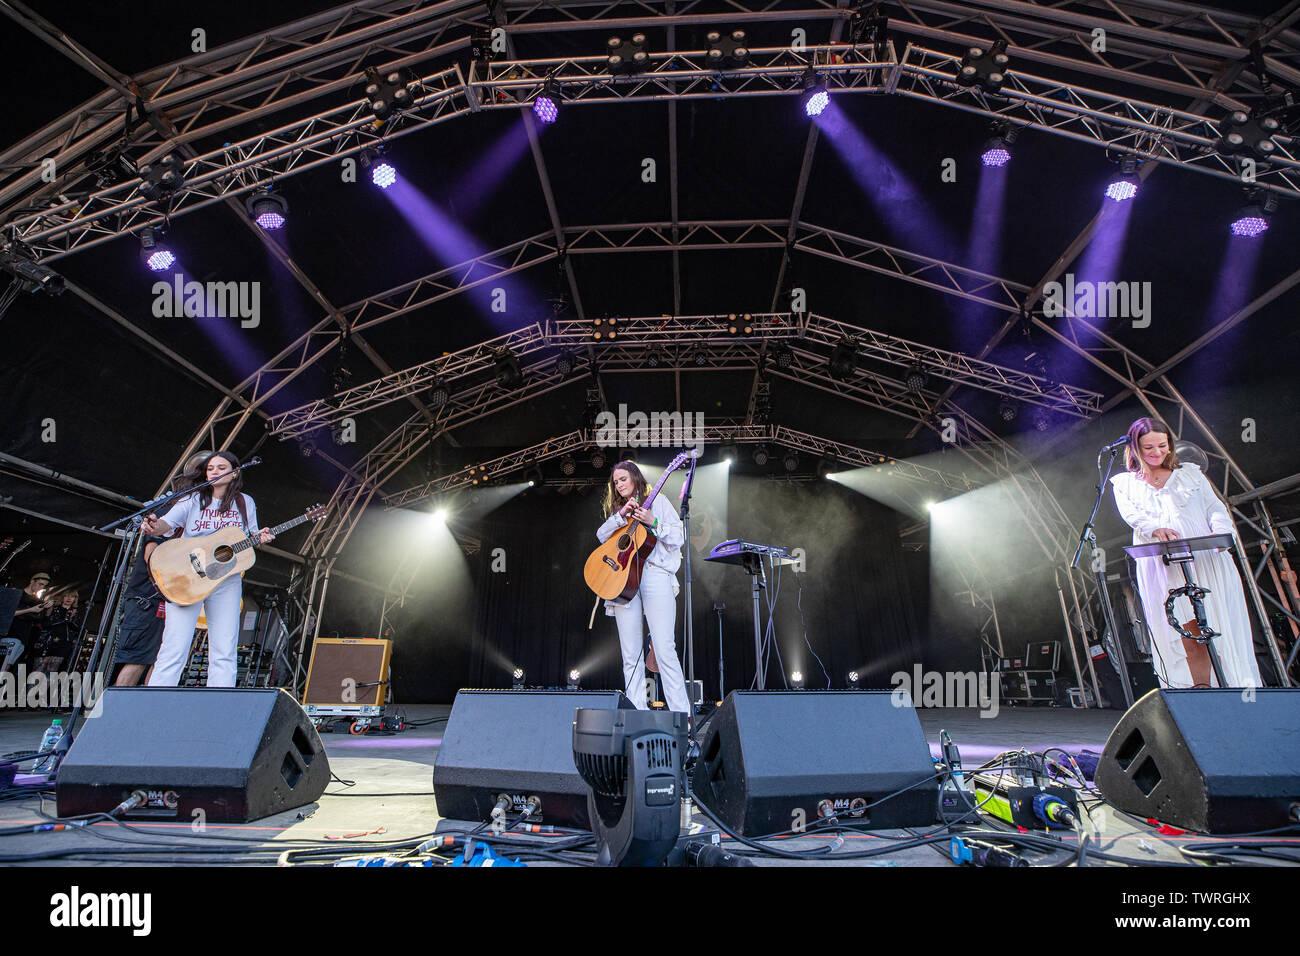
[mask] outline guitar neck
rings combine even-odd
[[[308,514],[303,514],[267,530],[273,535],[278,535],[310,519]],[[247,533],[244,540],[233,546],[234,550],[238,552],[250,548],[257,547],[260,543],[255,531],[251,533]]]

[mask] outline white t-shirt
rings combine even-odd
[[[226,527],[239,527],[248,533],[258,528],[255,504],[249,495],[241,494],[247,512],[248,522],[245,526],[237,506],[232,500],[229,510],[221,510],[222,502],[211,500],[207,508],[201,508],[199,492],[178,500],[161,519],[172,528],[183,528],[182,537],[202,537]]]

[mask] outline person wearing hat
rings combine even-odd
[[[19,605],[7,635],[0,639],[0,652],[4,655],[0,667],[0,673],[10,670],[22,654],[30,640],[32,630],[38,616],[51,608],[54,602],[45,600],[41,597],[49,588],[51,581],[49,572],[37,571],[31,577],[26,587],[19,597]]]

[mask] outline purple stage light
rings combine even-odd
[[[549,124],[554,123],[558,115],[558,107],[554,100],[546,94],[540,94],[535,99],[532,107],[535,114],[542,123]]]
[[[1266,219],[1258,215],[1244,215],[1232,222],[1230,227],[1232,234],[1236,236],[1254,238],[1265,232],[1269,227]]]
[[[145,262],[148,268],[152,271],[158,272],[167,270],[173,267],[177,261],[175,256],[171,251],[164,248],[157,248],[146,256]]]
[[[1109,183],[1105,191],[1106,198],[1116,202],[1123,202],[1134,198],[1138,190],[1137,181],[1127,178],[1120,178]]]
[[[988,149],[982,154],[981,159],[984,166],[989,167],[1000,167],[1006,164],[1011,158],[1009,151],[1005,147],[999,146],[995,146]]]
[[[804,104],[805,112],[808,117],[815,117],[821,115],[829,104],[829,93],[824,89],[817,89],[805,97]]]
[[[274,230],[283,227],[286,221],[285,217],[278,212],[274,211],[267,211],[258,215],[255,220],[258,226],[264,230]]]
[[[372,183],[382,189],[387,189],[395,183],[397,178],[395,168],[386,162],[379,162],[371,167],[371,173]]]

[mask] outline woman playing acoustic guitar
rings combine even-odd
[[[207,683],[209,687],[233,687],[236,679],[236,653],[242,592],[241,575],[233,574],[203,600],[191,605],[178,605],[168,601],[161,647],[148,682],[150,686],[177,686],[188,658],[199,613],[204,608],[208,627],[208,670]],[[143,524],[146,534],[164,537],[178,527],[183,529],[182,537],[202,537],[227,526],[238,526],[250,533],[258,527],[256,507],[251,497],[241,492],[243,473],[232,471],[240,466],[238,459],[230,451],[218,451],[207,460],[205,480],[220,479],[214,484],[177,501],[161,519],[151,514]],[[262,544],[273,538],[266,529],[258,532]]]
[[[680,549],[684,542],[684,529],[676,511],[663,495],[655,495],[648,510],[639,506],[648,494],[647,480],[634,462],[624,461],[614,465],[604,499],[604,509],[607,519],[596,531],[602,544],[624,528],[630,517],[650,527],[657,541],[646,562],[636,595],[624,605],[608,604],[618,627],[627,697],[639,709],[646,709],[643,614],[649,627],[653,651],[661,673],[667,706],[671,711],[690,712],[683,674],[675,647],[676,596],[678,591],[676,573],[681,563]]]

